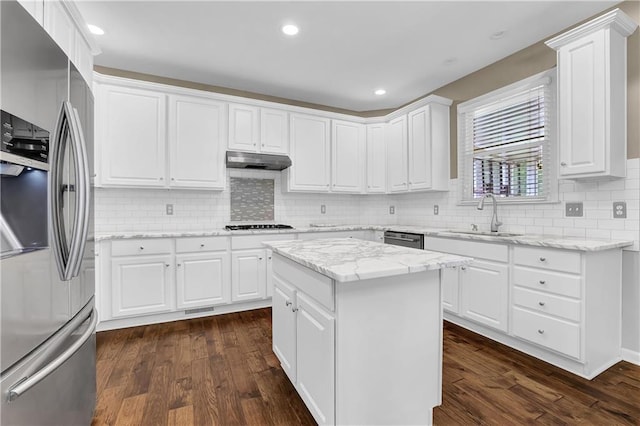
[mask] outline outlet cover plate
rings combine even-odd
[[[394,213],[395,215],[395,206],[390,206],[389,209],[389,214],[393,215]]]
[[[173,204],[166,204],[166,215],[173,215],[174,211],[174,209]]]
[[[326,205],[322,204],[321,207],[321,214],[326,214]]]
[[[439,207],[438,205],[434,205],[433,210],[434,215],[439,215]]]
[[[583,215],[583,203],[581,202],[567,202],[565,208],[565,216],[568,217],[582,217]]]
[[[627,218],[627,215],[626,202],[613,202],[613,217],[614,219],[618,219]]]

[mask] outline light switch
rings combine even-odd
[[[326,205],[322,204],[324,205],[321,205],[321,214],[326,214]]]
[[[565,216],[568,217],[582,217],[583,215],[583,203],[581,202],[567,202],[565,208]]]

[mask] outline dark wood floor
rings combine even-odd
[[[270,308],[247,312],[98,333],[97,358],[97,376],[98,398],[93,425],[310,425],[315,422],[281,369],[271,349],[271,331]],[[490,424],[495,425],[539,424],[640,425],[640,368],[622,361],[592,381],[585,380],[456,326],[446,323],[444,340],[443,405],[434,411],[434,423],[440,425]]]

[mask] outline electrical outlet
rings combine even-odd
[[[433,213],[434,215],[438,215],[439,213],[439,207],[438,205],[434,205],[433,208]]]
[[[613,202],[613,218],[626,218],[627,216],[626,202]]]
[[[565,216],[568,217],[582,217],[583,215],[583,203],[581,202],[567,202],[565,206]]]
[[[389,214],[393,215],[394,213],[395,215],[395,206],[390,206],[389,209]]]
[[[322,204],[324,205],[321,205],[321,214],[326,214],[326,205]]]
[[[166,204],[166,215],[173,215],[174,210],[173,208],[173,204]]]

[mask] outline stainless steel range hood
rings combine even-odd
[[[234,151],[227,151],[226,156],[226,164],[227,168],[259,169],[264,170],[284,170],[292,165],[291,159],[285,155],[277,155],[253,153]]]

